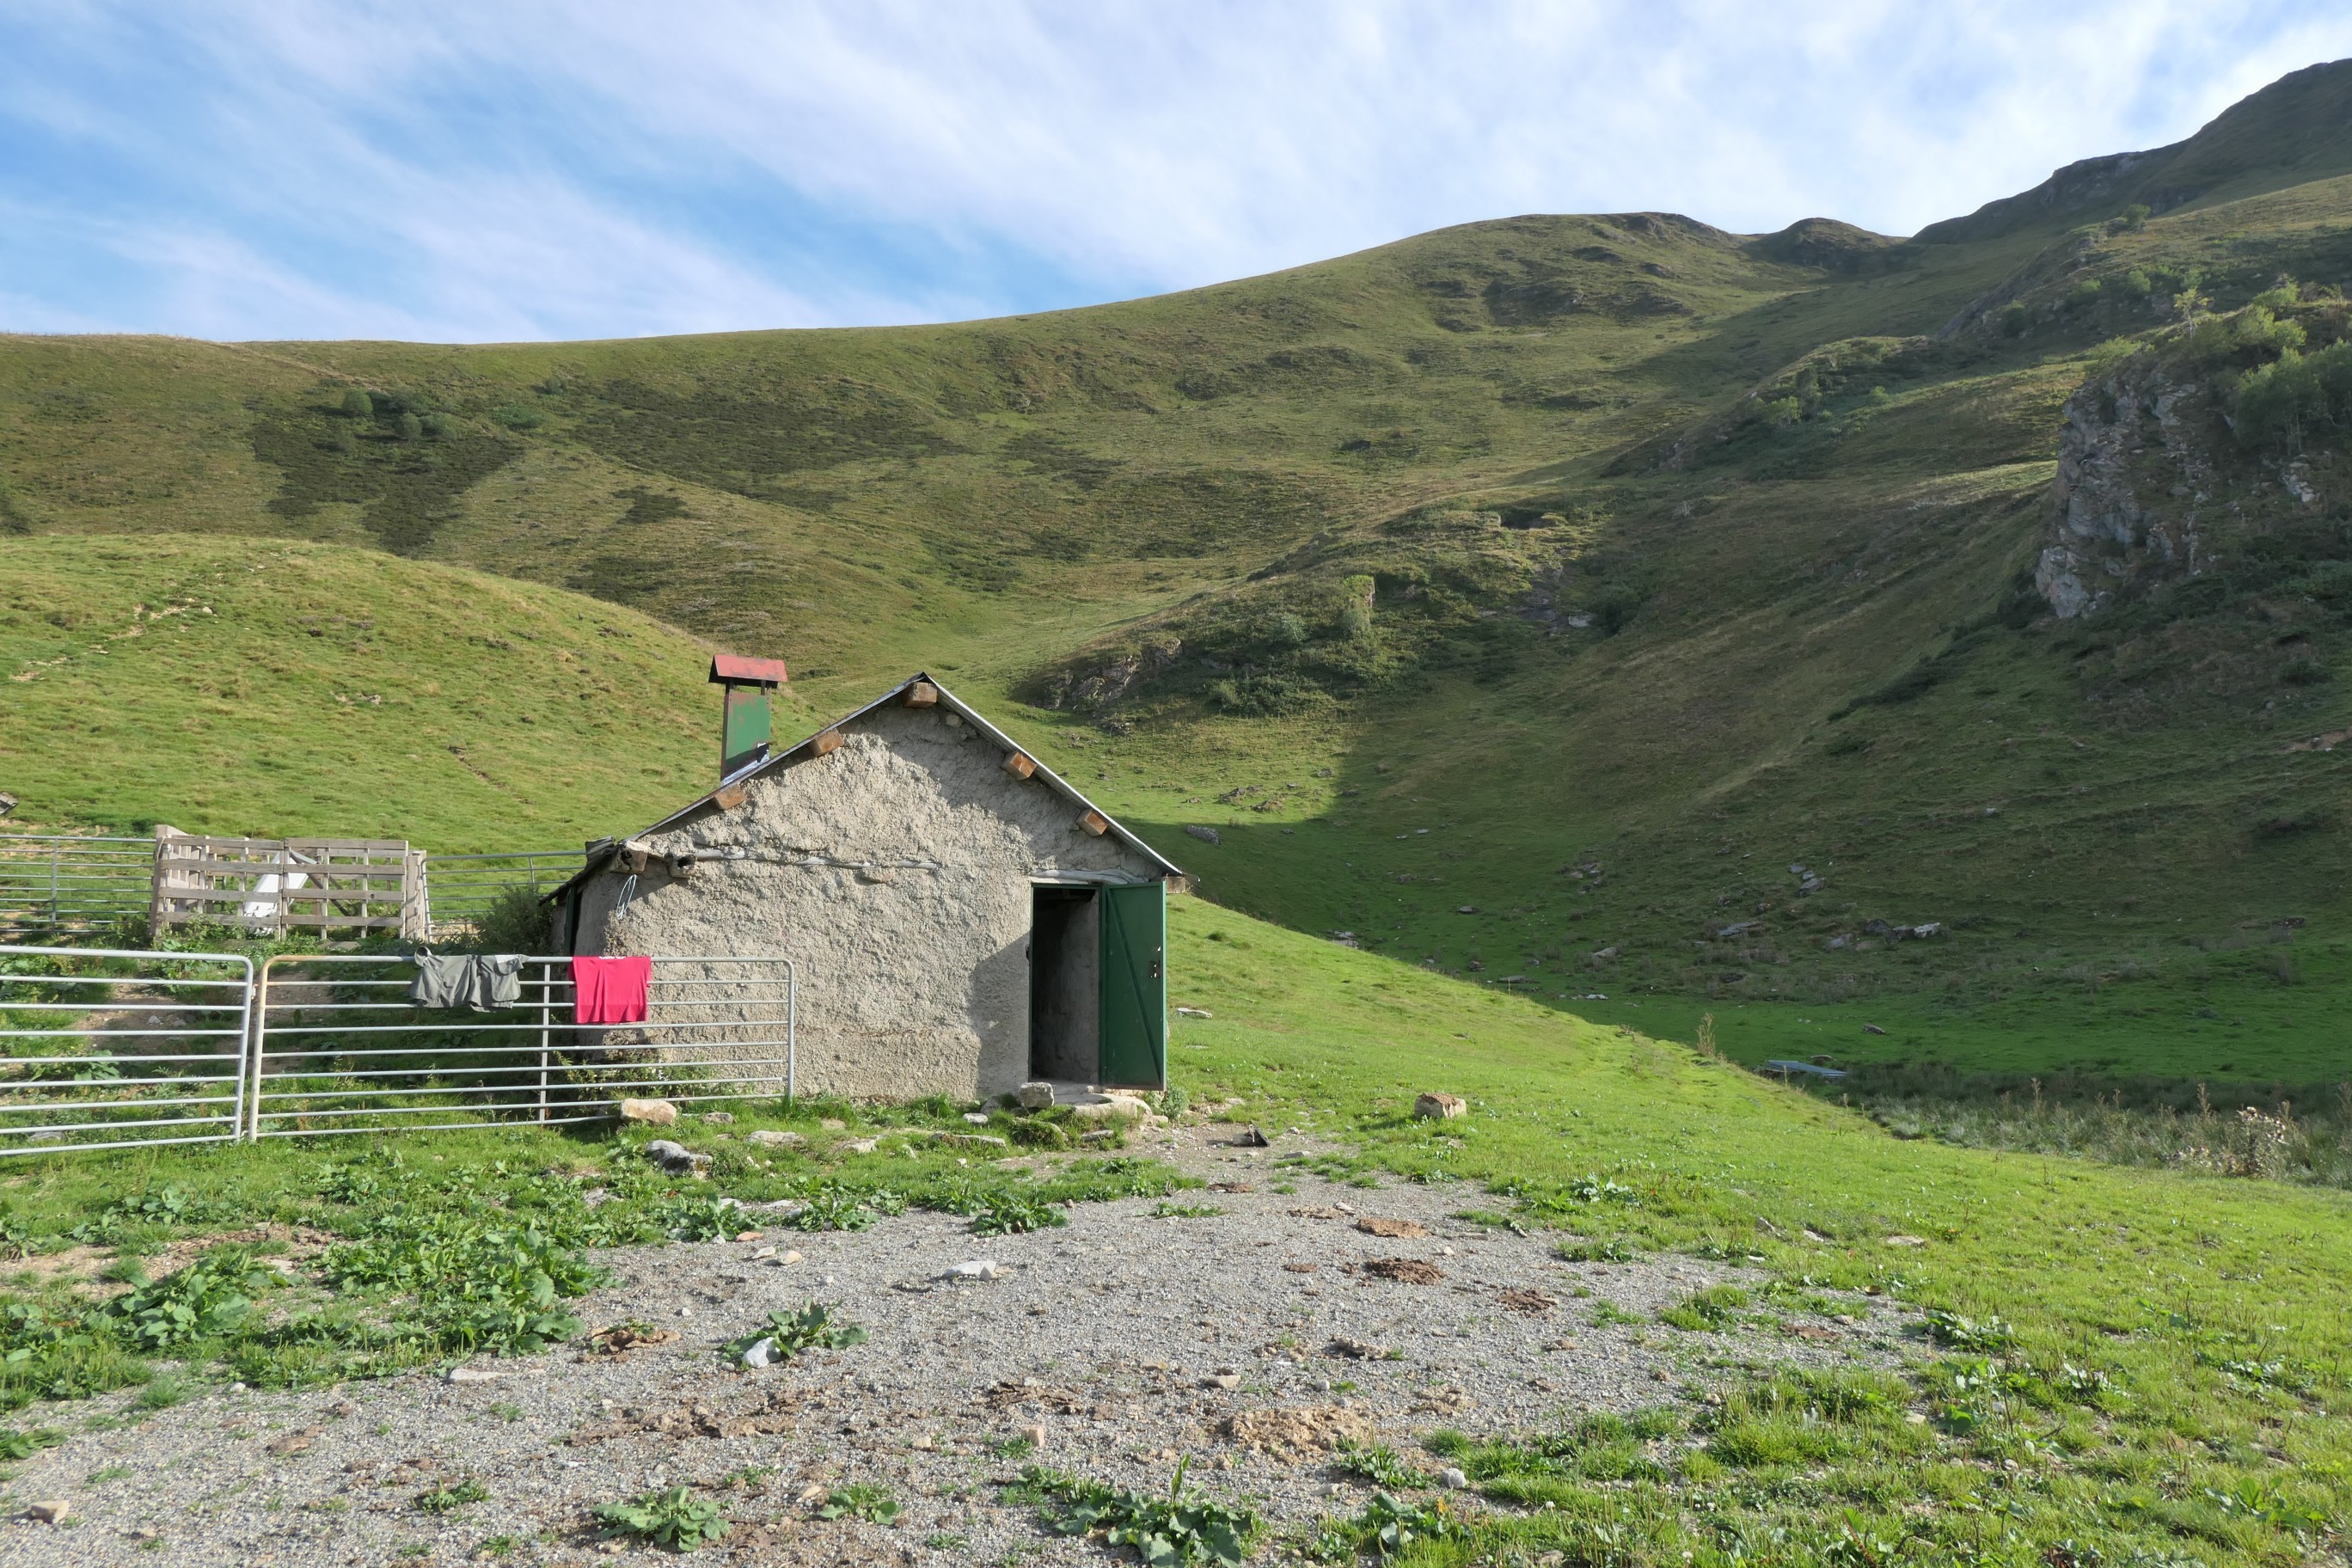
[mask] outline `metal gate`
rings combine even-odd
[[[787,958],[704,955],[653,957],[646,1020],[640,1024],[597,1026],[574,1025],[570,957],[535,955],[522,960],[518,1005],[488,1013],[426,1009],[407,999],[415,966],[406,956],[328,955],[272,956],[259,974],[247,1135],[261,1138],[581,1122],[611,1118],[617,1097],[645,1095],[688,1102],[793,1095],[796,1089],[796,970]]]
[[[254,973],[251,959],[236,954],[16,946],[0,948],[0,1155],[233,1141],[242,1131]]]
[[[562,883],[581,867],[583,856],[577,848],[569,850],[457,855],[429,854],[425,863],[428,921],[435,940],[441,940],[456,928],[478,928],[501,898],[510,892],[526,892],[534,899]]]
[[[154,852],[152,838],[87,835],[0,834],[0,934],[15,937],[57,937],[96,931],[144,917],[149,906]]]

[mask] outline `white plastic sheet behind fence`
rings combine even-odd
[[[251,961],[242,955],[131,950],[0,946],[0,1156],[145,1145],[233,1141],[240,1135],[247,1087],[247,1041],[255,977]]]
[[[310,1136],[591,1121],[610,1118],[616,1099],[641,1095],[686,1101],[792,1095],[795,1089],[796,975],[792,961],[777,957],[656,956],[645,1023],[605,1026],[575,1026],[570,958],[535,955],[523,960],[518,1006],[482,1013],[420,1008],[407,999],[415,964],[402,957],[333,954],[271,957],[260,974],[248,1130],[253,1137]]]

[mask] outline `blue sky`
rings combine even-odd
[[[1195,0],[1161,4],[865,0],[827,5],[537,3],[0,0],[0,331],[153,331],[226,339],[383,337],[472,342],[948,320],[1087,304],[1275,270],[1454,223],[1527,212],[1672,210],[1746,233],[1821,214],[1898,234],[2032,184],[2065,161],[2179,140],[2229,103],[2294,68],[2352,55],[2352,8],[2263,3],[1631,4],[1546,0]]]

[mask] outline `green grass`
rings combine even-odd
[[[651,817],[713,782],[717,743],[701,646],[647,617],[581,597],[459,569],[344,548],[280,542],[162,536],[13,540],[0,549],[0,660],[16,678],[0,727],[24,817],[142,831],[158,821],[195,831],[403,837],[437,850],[563,848],[624,822]]]
[[[1760,1256],[1772,1281],[1756,1295],[1765,1310],[1823,1289],[1877,1291],[1915,1317],[1899,1376],[1814,1384],[1790,1373],[1736,1376],[1727,1404],[1683,1407],[1706,1441],[1688,1458],[1592,1458],[1615,1492],[1576,1468],[1524,1494],[1550,1511],[1486,1523],[1460,1560],[1516,1546],[1597,1551],[1621,1527],[1627,1563],[1752,1544],[1750,1561],[1835,1562],[1844,1531],[1935,1557],[1991,1550],[2021,1563],[2071,1539],[2122,1560],[2291,1561],[2352,1502],[2343,1416],[2352,1401],[2352,1340],[2335,1281],[2352,1262],[2346,1197],[2334,1193],[1893,1140],[1861,1116],[1644,1035],[1590,1023],[1186,902],[1178,905],[1172,961],[1215,1018],[1178,1021],[1173,1058],[1195,1096],[1244,1095],[1269,1119],[1311,1112],[1361,1150],[1335,1168],[1490,1190],[1516,1199],[1524,1223],[1658,1249]],[[2011,1325],[1992,1349],[1944,1349],[1927,1329],[1929,1310]],[[1425,1088],[1465,1094],[1474,1108],[1466,1122],[1416,1123],[1410,1103]],[[1925,1247],[1887,1247],[1890,1235],[1921,1237]]]
[[[317,1227],[337,1240],[290,1279],[257,1264],[244,1247],[221,1246],[131,1291],[98,1298],[79,1274],[0,1287],[0,1410],[144,1385],[137,1407],[158,1411],[186,1398],[191,1383],[216,1377],[269,1388],[310,1387],[481,1353],[533,1354],[586,1330],[570,1305],[604,1280],[592,1248],[672,1240],[711,1189],[667,1178],[637,1151],[643,1136],[599,1129],[564,1137],[521,1130],[392,1141],[369,1153],[276,1143],[78,1156],[14,1165],[0,1174],[0,1207],[26,1257],[86,1244],[123,1248],[267,1222]],[[1168,1167],[1122,1155],[1068,1157],[1034,1174],[966,1170],[930,1138],[836,1172],[818,1156],[714,1142],[712,1170],[730,1194],[750,1203],[843,1193],[872,1213],[919,1205],[950,1211],[1165,1194],[1182,1180]],[[794,1107],[739,1104],[739,1125],[814,1129],[830,1116],[870,1131],[961,1125],[961,1106],[859,1108],[812,1101]],[[866,1333],[814,1305],[754,1330],[731,1353],[773,1332],[787,1350],[856,1345]],[[136,1237],[110,1227],[125,1209],[150,1216]],[[592,1209],[583,1194],[594,1185],[613,1195]]]
[[[2317,1085],[2337,1078],[2326,1021],[2347,984],[2352,826],[2337,811],[2349,750],[2286,752],[2291,741],[2352,726],[2352,626],[2329,573],[2349,549],[2329,510],[2288,506],[2266,462],[2202,413],[2220,568],[2085,624],[2041,619],[2021,580],[2050,532],[2061,411],[2085,377],[2163,360],[2224,396],[2234,371],[2168,338],[2182,297],[2226,313],[2293,278],[2345,278],[2347,162],[2334,69],[2265,92],[2163,162],[2193,197],[2147,217],[2029,206],[1896,245],[1836,228],[1748,238],[1654,215],[1532,216],[1464,226],[1264,278],[1108,307],[950,326],[537,345],[210,344],[139,338],[0,339],[0,647],[14,678],[0,724],[21,820],[401,836],[437,849],[550,847],[640,826],[709,782],[712,710],[697,638],[793,662],[792,731],[923,666],[944,677],[1238,910],[1558,1003],[1715,1013],[1724,1050],[2136,1079]],[[2345,312],[2322,291],[2283,308],[2322,342]],[[2311,482],[2338,496],[2352,462],[2315,438]],[[1934,940],[1891,944],[1871,922],[1940,925]],[[2150,505],[2170,505],[2168,473],[2141,468]]]
[[[2095,1543],[2109,1561],[2293,1562],[2325,1549],[2352,1498],[2352,1339],[2338,1283],[2352,1266],[2352,1198],[2336,1191],[1897,1140],[1862,1116],[1689,1048],[1181,899],[1173,906],[1171,963],[1213,1019],[1178,1019],[1171,1049],[1176,1080],[1197,1100],[1240,1095],[1266,1122],[1312,1124],[1343,1146],[1315,1166],[1359,1181],[1434,1183],[1579,1247],[1759,1259],[1760,1281],[1685,1301],[1696,1326],[1652,1343],[1685,1366],[1669,1403],[1642,1417],[1448,1447],[1488,1500],[1464,1520],[1407,1505],[1328,1527],[1339,1543],[1419,1518],[1425,1563],[1561,1549],[1597,1561],[1836,1563],[1899,1557],[2028,1562]],[[618,1219],[653,1222],[670,1187],[625,1142],[526,1131],[433,1135],[401,1143],[402,1179],[341,1153],[277,1146],[68,1158],[11,1170],[1,1191],[42,1248],[125,1197],[180,1189],[183,1211],[304,1219],[337,1229],[386,1282],[377,1321],[413,1321],[414,1345],[440,1345],[479,1303],[441,1299],[415,1281],[433,1270],[429,1220],[449,1194],[494,1194],[556,1237],[574,1235],[562,1194],[588,1181],[619,1193]],[[831,1186],[886,1209],[916,1201],[968,1213],[983,1181],[940,1152],[879,1153],[832,1171],[797,1154],[755,1160],[732,1142],[713,1145],[717,1189],[754,1202]],[[1843,1310],[1841,1292],[1873,1292],[1899,1314],[1895,1369],[1719,1364],[1712,1328]],[[404,1363],[396,1355],[356,1364],[322,1327],[311,1349],[230,1331],[189,1353],[249,1382],[314,1381]],[[1168,1173],[1123,1156],[1068,1158],[1015,1189],[1050,1199],[1172,1191]],[[135,1383],[150,1365],[118,1342],[53,1348],[14,1399]],[[861,1132],[954,1119],[957,1109],[744,1106],[736,1129],[847,1112]],[[1410,1116],[1414,1095],[1435,1088],[1465,1096],[1468,1118],[1432,1124]],[[57,1288],[8,1300],[61,1316]],[[284,1324],[274,1291],[250,1317]]]

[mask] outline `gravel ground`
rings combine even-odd
[[[668,1555],[597,1540],[590,1510],[661,1486],[744,1478],[722,1493],[735,1527],[709,1557],[777,1563],[1102,1563],[1101,1547],[1045,1531],[1031,1510],[998,1507],[994,1486],[1024,1462],[999,1449],[1027,1432],[1038,1462],[1139,1489],[1164,1489],[1180,1455],[1209,1489],[1248,1499],[1276,1522],[1360,1508],[1365,1489],[1338,1480],[1325,1449],[1336,1435],[1387,1441],[1413,1455],[1415,1435],[1444,1426],[1476,1434],[1530,1427],[1592,1410],[1632,1410],[1703,1386],[1738,1363],[1891,1363],[1897,1322],[1892,1307],[1854,1297],[1839,1318],[1762,1319],[1721,1334],[1592,1321],[1603,1304],[1642,1318],[1739,1269],[1667,1255],[1624,1265],[1566,1264],[1550,1255],[1550,1240],[1449,1218],[1451,1211],[1496,1205],[1465,1185],[1363,1190],[1271,1170],[1280,1152],[1226,1147],[1222,1128],[1188,1128],[1146,1147],[1223,1188],[1174,1200],[1222,1208],[1213,1217],[1152,1218],[1150,1199],[1079,1205],[1061,1230],[981,1239],[950,1216],[912,1211],[864,1231],[614,1252],[617,1283],[578,1305],[592,1329],[635,1318],[679,1336],[617,1357],[567,1350],[468,1366],[494,1379],[455,1383],[426,1373],[294,1395],[223,1389],[136,1420],[125,1396],[27,1411],[20,1422],[68,1427],[69,1440],[16,1467],[7,1511],[49,1498],[70,1501],[68,1523],[0,1522],[0,1556],[18,1564],[123,1563],[329,1564],[468,1561],[511,1536],[510,1563],[650,1562]],[[755,1372],[722,1365],[715,1346],[814,1298],[870,1331],[868,1342]],[[825,1490],[852,1480],[885,1485],[905,1506],[895,1528],[811,1517]],[[417,1496],[470,1477],[490,1495],[439,1515],[419,1510]],[[951,1265],[986,1258],[1003,1270],[995,1281],[943,1282]]]

